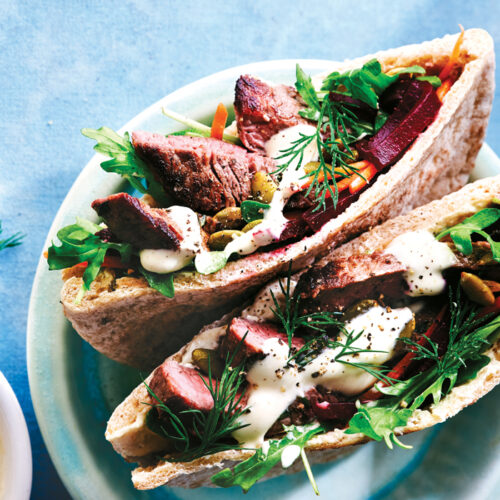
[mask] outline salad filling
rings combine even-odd
[[[395,434],[407,424],[414,411],[438,403],[456,386],[471,380],[491,359],[483,353],[497,341],[500,330],[500,245],[497,226],[500,222],[500,208],[492,207],[482,210],[436,235],[426,231],[411,231],[396,237],[383,251],[332,260],[328,265],[312,267],[297,280],[291,277],[257,296],[255,302],[231,321],[226,330],[220,327],[214,330],[219,344],[186,353],[182,362],[167,360],[155,372],[147,388],[155,403],[148,414],[148,426],[171,443],[166,460],[188,461],[225,449],[256,448],[255,455],[234,468],[218,472],[211,480],[218,486],[240,485],[245,491],[270,469],[256,473],[252,467],[256,460],[275,465],[276,453],[286,467],[304,453],[304,447],[314,435],[341,428],[347,433],[363,433],[369,438],[404,447]],[[284,452],[294,439],[300,437],[297,453]],[[212,421],[210,431],[204,428],[201,416]],[[376,273],[367,272],[370,261]]]
[[[297,65],[295,87],[271,84],[245,74],[237,80],[234,106],[237,127],[225,127],[228,114],[224,106],[219,104],[211,128],[167,110],[165,114],[187,124],[190,129],[165,136],[140,130],[121,136],[105,127],[98,130],[84,129],[83,134],[97,141],[95,150],[111,158],[101,163],[103,170],[120,174],[143,196],[142,202],[123,193],[95,201],[92,205],[108,230],[89,231],[93,224],[82,221],[62,229],[58,235],[62,246],[52,245],[48,253],[49,269],[62,269],[76,265],[85,266],[82,298],[108,257],[120,264],[114,269],[117,274],[142,275],[153,288],[170,297],[174,294],[173,273],[184,270],[210,274],[222,269],[229,260],[297,241],[320,230],[323,225],[343,212],[385,172],[401,158],[415,140],[435,119],[445,95],[460,76],[462,69],[453,57],[444,68],[411,67],[384,69],[376,58],[346,73],[333,72],[320,80],[313,80]]]

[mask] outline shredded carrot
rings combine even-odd
[[[444,80],[440,87],[436,90],[437,97],[438,97],[441,102],[443,102],[445,96],[449,91],[452,85],[452,80],[448,78],[448,79]]]
[[[44,258],[48,259],[48,251],[44,251],[43,254]]]
[[[109,255],[110,256],[105,256],[102,266],[102,267],[115,268],[126,269],[127,267],[121,260],[120,258],[115,256]],[[89,262],[85,261],[75,265],[74,267],[79,267],[86,268],[88,267],[88,263]]]
[[[219,103],[216,110],[213,120],[211,128],[211,137],[213,138],[222,140],[225,127],[228,116],[227,110],[223,103]]]
[[[439,77],[441,81],[445,80],[449,75],[457,61],[460,52],[460,48],[464,37],[464,29],[462,25],[460,25],[461,32],[457,39],[451,55],[448,61],[441,71]]]
[[[360,171],[361,176],[356,174],[355,177],[349,186],[349,190],[352,195],[364,187],[367,183],[371,181],[377,172],[376,167],[372,164],[369,163],[369,166]]]
[[[367,166],[372,165],[367,161],[361,161],[350,164],[350,167],[360,170],[367,167]],[[302,191],[311,185],[314,180],[314,175],[311,175],[304,183],[301,187]],[[325,177],[323,173],[320,173],[317,178],[317,182],[322,183]],[[351,176],[343,178],[341,174],[336,172],[334,177],[337,179],[342,178],[342,180],[350,178]],[[331,180],[331,174],[327,174],[327,180]],[[338,167],[341,169],[344,167]],[[341,182],[343,181],[338,181]]]

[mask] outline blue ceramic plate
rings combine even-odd
[[[33,286],[28,322],[28,364],[31,393],[38,421],[49,452],[64,483],[74,498],[91,499],[120,499],[187,498],[191,499],[232,498],[243,495],[238,488],[226,490],[206,488],[191,490],[164,487],[150,492],[137,492],[132,486],[130,478],[131,465],[124,462],[104,439],[106,421],[115,407],[140,381],[140,374],[105,358],[80,339],[63,315],[59,300],[61,281],[60,272],[49,272],[45,260],[41,257]],[[414,449],[389,451],[383,444],[371,443],[336,463],[313,467],[322,497],[358,499],[372,497],[380,498],[391,493],[402,498],[437,496],[441,498],[471,498],[476,491],[481,499],[493,494],[496,480],[499,476],[500,425],[497,390],[445,425],[417,433],[404,439]],[[230,107],[233,97],[234,81],[243,73],[256,74],[266,79],[279,82],[294,82],[295,61],[286,60],[259,63],[233,68],[202,79],[171,94],[144,111],[126,125],[122,130],[142,129],[166,133],[177,130],[176,125],[160,113],[163,106],[199,120],[207,119],[221,100]],[[76,215],[96,219],[89,204],[95,199],[126,188],[119,177],[102,171],[99,166],[101,159],[97,154],[83,170],[68,194],[56,216],[46,242],[45,249],[55,237],[58,229],[73,222]],[[304,473],[268,480],[255,486],[245,498],[282,498],[303,500],[314,496]],[[488,147],[484,147],[478,159],[476,176],[482,177],[500,173],[500,161]],[[307,72],[314,74],[328,67],[328,61],[305,60],[299,62]]]

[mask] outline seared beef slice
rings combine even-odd
[[[297,91],[292,87],[281,85],[271,86],[264,82],[249,75],[242,75],[236,83],[234,105],[239,136],[244,145],[251,151],[260,152],[265,152],[264,145],[273,135],[284,129],[302,123],[310,123],[297,113],[305,106],[299,101]]]
[[[178,136],[164,136],[159,134],[140,131],[132,133],[132,139],[135,150],[153,172],[167,194],[173,197],[178,203],[205,214],[213,214],[226,207],[239,205],[250,195],[252,175],[257,171],[271,172],[276,168],[273,160],[247,152],[244,148],[219,140],[202,137]]]
[[[339,258],[330,262],[322,267],[314,267],[302,275],[297,286],[300,294],[303,312],[328,311],[341,310],[360,300],[367,299],[377,299],[381,295],[391,298],[401,297],[406,289],[406,283],[402,274],[408,269],[392,255],[375,252],[371,254],[351,255],[346,258]]]
[[[166,210],[151,208],[140,200],[125,193],[119,193],[104,198],[95,200],[92,204],[92,208],[103,218],[113,236],[120,241],[132,244],[138,248],[155,248],[178,249],[182,238],[182,234]]]

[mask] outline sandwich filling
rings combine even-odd
[[[118,173],[128,180],[135,191],[145,195],[142,199],[122,193],[93,201],[92,206],[104,223],[105,228],[81,219],[59,231],[60,246],[53,244],[48,251],[49,269],[62,269],[78,265],[84,279],[79,302],[102,267],[112,268],[116,276],[143,276],[152,287],[169,297],[174,295],[173,274],[180,271],[210,274],[222,269],[230,260],[261,251],[270,251],[308,237],[345,211],[366,190],[407,152],[417,138],[434,122],[445,96],[463,70],[457,59],[461,36],[449,62],[444,68],[424,68],[419,66],[385,68],[375,59],[345,73],[333,72],[322,78],[311,79],[297,64],[295,87],[270,83],[249,75],[242,75],[236,83],[234,107],[236,125],[225,128],[228,113],[222,104],[218,107],[211,128],[167,110],[165,114],[189,125],[186,130],[165,136],[138,130],[123,137],[104,127],[98,130],[84,129],[83,134],[98,141],[95,150],[111,158],[100,165],[107,171]]]
[[[266,461],[270,457],[269,447],[284,450],[300,441],[297,458],[310,438],[319,433],[342,428],[348,433],[362,433],[370,438],[404,446],[396,436],[398,429],[405,426],[414,411],[440,401],[456,386],[473,378],[491,359],[483,353],[495,343],[500,331],[500,208],[490,207],[437,234],[420,230],[400,234],[382,251],[334,259],[325,265],[316,265],[296,279],[291,277],[263,291],[239,316],[232,319],[226,330],[217,330],[218,346],[199,347],[185,354],[181,362],[168,359],[155,371],[148,387],[155,406],[148,415],[150,428],[168,439],[171,445],[167,459],[188,461],[223,449],[256,448],[256,456],[231,470],[225,469],[211,479],[219,486],[241,485],[245,491],[248,485],[242,478],[256,460]],[[203,425],[212,417],[221,425],[209,435]],[[285,464],[293,463],[291,451],[282,458]]]

